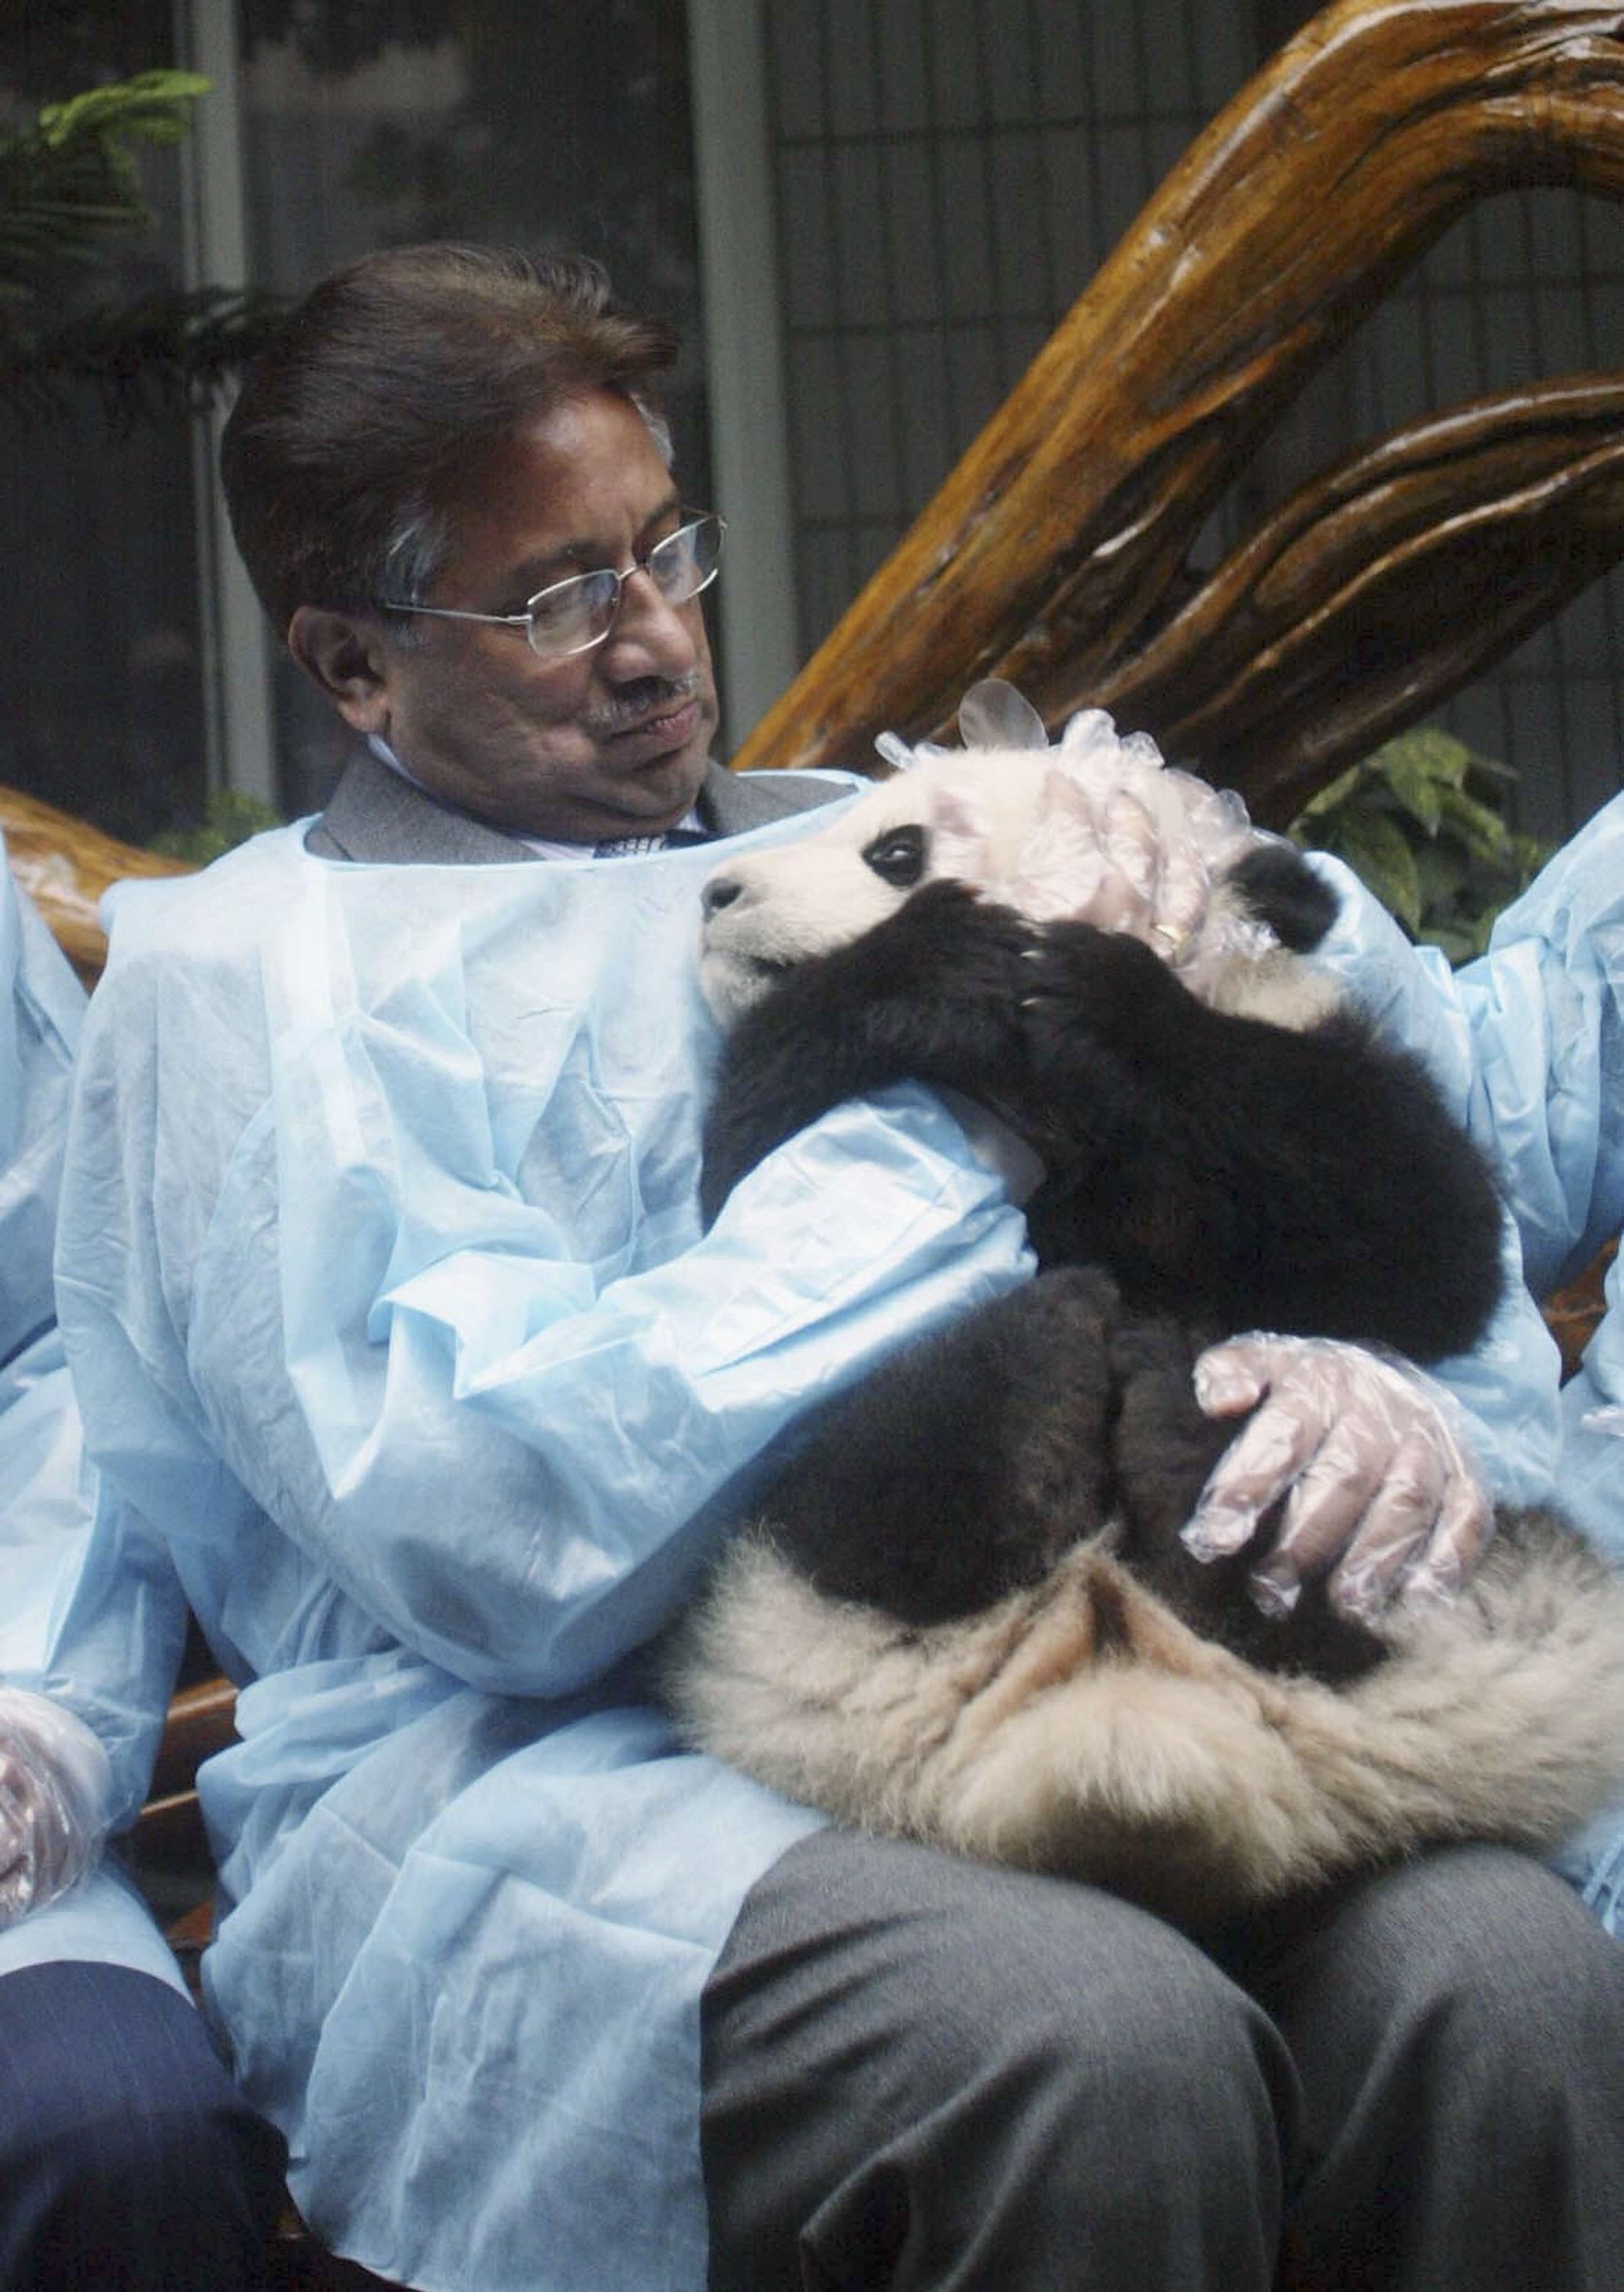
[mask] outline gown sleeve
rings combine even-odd
[[[943,1105],[921,1089],[840,1107],[752,1173],[708,1234],[697,1228],[695,1145],[670,1147],[652,1114],[636,1158],[580,1156],[535,1182],[535,1140],[605,1118],[607,1016],[577,1011],[550,1100],[517,1124],[493,1094],[489,1047],[505,1018],[487,974],[474,1039],[462,917],[437,972],[353,992],[354,930],[316,966],[309,932],[283,933],[262,916],[243,941],[178,959],[173,934],[115,948],[84,1042],[59,1263],[60,1303],[100,1462],[213,1589],[204,1610],[229,1608],[232,1577],[290,1564],[264,1555],[265,1523],[298,1555],[306,1586],[281,1598],[282,1642],[245,1626],[243,1667],[255,1672],[321,1651],[322,1587],[334,1585],[376,1629],[476,1687],[552,1696],[586,1685],[668,1619],[717,1534],[747,1513],[752,1475],[810,1401],[854,1377],[898,1340],[1015,1283],[1032,1270],[1022,1220]],[[578,1239],[615,1187],[629,1190],[626,1229],[660,1239],[656,1262],[593,1261]]]
[[[1552,1491],[1593,1535],[1624,1561],[1624,1317],[1619,1265],[1609,1271],[1606,1315],[1579,1373],[1558,1394],[1556,1350],[1534,1316],[1534,1303],[1585,1267],[1624,1222],[1624,797],[1612,802],[1552,860],[1532,887],[1499,918],[1485,955],[1453,973],[1435,950],[1413,948],[1347,871],[1322,860],[1342,895],[1342,916],[1326,951],[1384,1030],[1427,1057],[1459,1116],[1491,1159],[1505,1194],[1523,1283],[1470,1362],[1452,1366],[1451,1378],[1480,1420],[1501,1493],[1525,1500]],[[1540,1453],[1548,1456],[1548,1488],[1540,1487]]]

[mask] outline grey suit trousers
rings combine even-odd
[[[704,1997],[703,2144],[714,2291],[1060,2292],[1614,2292],[1624,2284],[1624,1953],[1535,1862],[1494,1847],[1456,1848],[1196,1941],[1097,1890],[829,1830],[798,1843],[750,1895]]]

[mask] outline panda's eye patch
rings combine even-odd
[[[865,864],[886,883],[896,888],[907,889],[917,885],[922,880],[927,855],[927,839],[922,826],[911,823],[893,828],[874,838],[862,853]]]

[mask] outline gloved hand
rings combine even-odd
[[[20,1690],[0,1687],[0,1928],[11,1925],[68,1891],[94,1865],[105,1836],[113,1788],[111,1769],[99,1739],[75,1715],[44,1698]]]
[[[1007,875],[993,864],[983,805],[975,796],[938,789],[932,842],[932,873],[962,877],[1033,921],[1069,919],[1141,939],[1166,961],[1177,961],[1203,932],[1214,876],[1240,855],[1252,840],[1242,800],[1181,771],[1167,768],[1154,744],[1142,732],[1119,738],[1109,714],[1093,708],[1071,718],[1058,744],[1051,745],[1038,711],[1007,681],[990,677],[972,685],[959,705],[959,730],[967,750],[1043,753],[1051,759],[1033,820]],[[888,734],[877,743],[890,760],[906,764],[911,752]]]
[[[1211,865],[1197,827],[1204,809],[1217,811],[1219,800],[1179,774],[1148,774],[1142,766],[1131,778],[1086,781],[1053,771],[1046,786],[1037,826],[1026,840],[1016,875],[1000,892],[1025,916],[1088,922],[1101,930],[1128,934],[1146,943],[1165,961],[1174,960],[1199,936],[1206,919],[1211,887]]]
[[[1252,1594],[1265,1612],[1288,1613],[1306,1580],[1329,1571],[1331,1604],[1357,1621],[1374,1621],[1391,1597],[1448,1599],[1462,1586],[1492,1529],[1492,1507],[1467,1452],[1460,1408],[1443,1388],[1406,1361],[1331,1340],[1251,1334],[1210,1348],[1195,1363],[1195,1395],[1205,1414],[1218,1418],[1258,1409],[1213,1470],[1182,1539],[1197,1558],[1213,1559],[1244,1546],[1269,1506],[1286,1497],[1282,1526],[1273,1549],[1251,1573]]]

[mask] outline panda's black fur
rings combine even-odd
[[[1206,1005],[1146,945],[1077,922],[1033,925],[956,881],[925,881],[925,840],[907,825],[878,833],[862,857],[906,897],[872,929],[772,972],[726,1034],[704,1140],[703,1204],[708,1220],[760,1158],[839,1102],[909,1077],[965,1094],[1036,1148],[1047,1174],[1027,1210],[1041,1270],[1034,1281],[900,1351],[798,1425],[758,1509],[666,1657],[671,1702],[691,1740],[850,1821],[1114,1884],[1174,1915],[1213,1915],[1437,1836],[1494,1835],[1548,1844],[1615,1789],[1624,1773],[1624,1601],[1605,1566],[1551,1513],[1508,1514],[1468,1594],[1437,1614],[1407,1613],[1367,1631],[1309,1586],[1289,1618],[1265,1617],[1247,1594],[1254,1550],[1202,1565],[1178,1536],[1234,1425],[1210,1422],[1194,1403],[1191,1367],[1206,1342],[1252,1328],[1361,1341],[1430,1361],[1473,1344],[1499,1301],[1500,1209],[1492,1181],[1420,1068],[1334,1003],[1288,1025]],[[1273,843],[1250,853],[1219,890],[1300,955],[1318,944],[1335,912],[1331,894],[1299,853]],[[724,868],[711,896],[719,913],[742,887]]]

